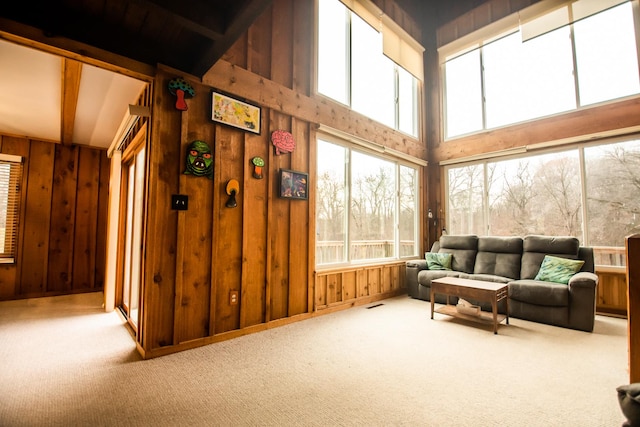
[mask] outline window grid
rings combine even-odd
[[[442,69],[445,74],[444,79],[446,83],[446,64],[475,50],[479,52],[480,62],[479,69],[482,95],[476,102],[480,102],[480,108],[482,112],[482,127],[471,131],[459,132],[450,130],[460,126],[451,123],[449,115],[445,115],[444,127],[446,138],[452,138],[496,127],[518,123],[529,120],[569,111],[565,107],[560,108],[560,104],[556,112],[546,113],[531,112],[530,116],[514,120],[510,120],[496,126],[489,126],[487,116],[487,100],[485,88],[485,59],[483,54],[485,46],[489,46],[514,33],[510,33],[507,35],[493,40],[460,55],[450,55]],[[576,105],[569,110],[579,109],[594,103],[583,101],[580,89],[580,70],[575,31],[575,25],[582,25],[582,20],[568,24],[573,68],[573,82]],[[626,96],[640,94],[640,82],[628,82],[625,95],[620,95],[620,91],[597,102],[604,102]],[[636,17],[629,1],[620,5],[588,17],[583,20],[595,19],[615,9],[625,11],[621,8],[627,7],[634,18]],[[443,97],[445,104],[445,113],[447,110],[446,105],[452,101],[445,85],[442,90]],[[634,43],[638,36],[634,33]],[[546,33],[537,37],[546,37]],[[637,65],[634,69],[637,75]],[[637,61],[637,52],[635,60]]]

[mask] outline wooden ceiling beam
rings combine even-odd
[[[230,20],[230,24],[226,29],[224,37],[211,44],[205,53],[204,51],[190,73],[201,77],[206,73],[253,23],[267,8],[271,6],[273,0],[247,0]]]
[[[224,15],[212,7],[208,9],[202,9],[201,3],[185,0],[178,2],[171,0],[132,0],[153,11],[169,15],[171,19],[193,32],[215,41],[221,39],[224,35]]]
[[[61,57],[62,71],[62,82],[61,86],[62,90],[61,121],[61,143],[64,145],[69,145],[73,143],[73,135],[78,97],[79,93],[82,70],[82,63],[75,60]]]

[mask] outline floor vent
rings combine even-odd
[[[365,308],[370,309],[382,306],[385,304],[381,303],[378,303],[380,304],[378,304],[373,305]]]

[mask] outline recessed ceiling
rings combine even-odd
[[[61,133],[63,116],[62,105],[63,81],[62,74],[63,58],[28,47],[0,40],[0,130],[0,134],[11,135],[55,142],[62,141]],[[106,148],[110,145],[128,109],[128,104],[135,104],[146,83],[129,77],[82,63],[77,103],[73,125],[73,137],[71,142],[75,144]]]

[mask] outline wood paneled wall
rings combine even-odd
[[[598,313],[625,317],[627,314],[627,281],[624,269],[618,270],[606,267],[596,268],[596,273],[599,279],[597,292],[596,309]]]
[[[109,165],[106,151],[85,147],[71,146],[7,136],[0,136],[0,152],[22,156],[24,160],[17,259],[15,264],[0,265],[0,299],[11,299],[55,295],[102,290],[104,283],[106,223]]]
[[[319,274],[320,287],[314,282],[315,210],[315,132],[319,124],[325,124],[424,158],[426,149],[420,141],[399,134],[342,106],[312,94],[314,1],[275,0],[272,5],[201,80],[184,75],[196,89],[196,96],[188,101],[188,110],[182,113],[174,108],[175,99],[166,89],[168,81],[181,73],[161,67],[155,79],[152,126],[149,153],[149,193],[146,232],[143,301],[139,348],[144,357],[153,357],[311,317],[327,305],[324,301],[347,306],[392,295],[403,288],[404,271],[401,265],[382,265],[368,267],[366,277],[350,269],[346,274],[365,278],[356,282],[342,279],[347,295],[338,302],[337,293],[330,297],[324,276]],[[262,107],[261,133],[257,135],[211,121],[211,92],[213,88]],[[196,138],[207,142],[214,151],[214,175],[212,180],[183,175],[187,145]],[[283,168],[309,173],[309,200],[288,200],[277,197],[278,171]],[[291,154],[276,155],[270,140],[271,132],[279,129],[291,132],[297,144]],[[227,208],[225,186],[230,179],[239,180],[240,188],[236,208]],[[189,210],[172,212],[169,202],[172,194],[186,194],[189,198]],[[262,179],[253,179],[251,158],[261,156],[266,162]],[[230,292],[238,292],[240,297],[237,305],[230,302]]]

